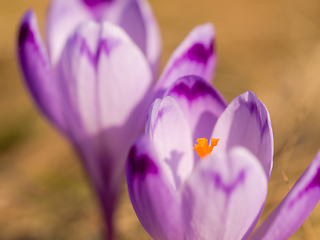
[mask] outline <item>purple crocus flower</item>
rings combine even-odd
[[[267,184],[271,174],[273,153],[274,149],[272,127],[267,109],[252,92],[246,92],[238,96],[228,105],[216,89],[197,76],[189,76],[178,79],[167,91],[164,98],[155,100],[149,111],[145,134],[137,139],[130,151],[126,167],[127,184],[131,201],[141,224],[153,239],[169,240],[190,239],[214,239],[239,240],[248,239],[261,214],[267,196]],[[250,239],[285,240],[295,232],[308,216],[320,198],[320,152],[286,197],[253,234]],[[203,137],[220,139],[213,151],[201,160],[192,147],[196,140]]]
[[[57,0],[52,3],[49,13],[48,36],[48,46],[50,57],[40,35],[35,15],[31,10],[26,13],[21,23],[18,44],[18,56],[26,84],[37,105],[42,112],[71,142],[79,154],[84,166],[102,204],[104,217],[107,224],[110,239],[113,235],[112,218],[118,192],[124,172],[124,167],[127,154],[135,138],[142,132],[149,107],[153,100],[155,95],[160,95],[176,78],[189,74],[196,74],[211,82],[215,66],[216,58],[213,50],[214,32],[212,25],[206,24],[195,28],[174,52],[163,72],[157,85],[153,87],[158,52],[159,42],[156,26],[150,19],[155,21],[147,3],[143,0],[101,1],[83,1],[77,0],[63,1]],[[88,21],[79,25],[73,29],[78,23],[89,18],[89,15],[96,20],[106,19],[118,23],[120,27],[105,21]],[[145,35],[133,35],[129,32],[135,28],[144,28]],[[145,36],[144,46],[133,40],[138,36]]]

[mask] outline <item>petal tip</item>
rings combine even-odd
[[[27,10],[23,17],[21,21],[18,38],[18,44],[20,48],[23,47],[24,43],[27,41],[33,41],[34,39],[34,37],[32,27],[34,21],[36,21],[36,16],[33,10],[29,9],[30,10]]]
[[[215,29],[214,25],[210,22],[206,22],[208,23],[205,23],[201,25],[198,26],[198,28],[202,31],[207,34],[209,33],[210,34],[214,37],[215,35]]]

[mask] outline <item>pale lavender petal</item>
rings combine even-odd
[[[122,128],[118,138],[120,141],[116,143],[120,146],[130,146],[138,134],[142,132],[150,105],[152,101],[150,93],[150,88],[152,87],[153,77],[147,61],[141,52],[122,29],[115,26],[109,23],[103,22],[102,38],[109,40],[106,45],[106,54],[101,54],[98,66],[98,85],[99,105],[102,129],[113,127]]]
[[[146,0],[88,0],[53,0],[49,9],[47,23],[47,36],[51,59],[54,65],[59,61],[61,53],[67,40],[73,33],[77,27],[77,26],[86,21],[90,20],[99,21],[97,22],[106,21],[111,22],[122,27],[145,54],[153,70],[157,71],[161,50],[161,41],[159,28],[151,8]]]
[[[145,54],[149,62],[153,72],[155,77],[158,71],[162,48],[160,32],[159,27],[153,12],[149,4],[146,0],[127,0],[125,5],[120,16],[119,24],[129,35],[133,40]]]
[[[178,78],[189,75],[196,75],[201,77],[207,81],[210,82],[212,79],[215,68],[216,62],[216,54],[214,48],[215,31],[211,24],[208,23],[197,27],[192,30],[186,38],[173,53],[166,66],[156,86],[157,96],[161,96],[161,93],[174,83]]]
[[[37,19],[33,11],[28,11],[24,16],[21,22],[19,33],[18,46],[18,55],[19,61],[26,84],[37,105],[47,118],[62,131],[66,133],[67,131],[64,120],[61,101],[57,82],[53,75],[53,70],[47,55],[47,52],[43,44],[41,36],[38,27]]]
[[[204,80],[200,77],[196,76],[187,76],[181,78],[174,83],[169,89],[165,95],[173,97],[177,102],[179,106],[182,110],[190,126],[193,136],[193,143],[195,144],[197,139],[205,137],[206,139],[210,139],[214,126],[217,120],[221,114],[226,108],[227,104],[221,94],[210,84]]]
[[[183,239],[183,228],[179,203],[179,197],[165,177],[151,141],[147,137],[143,136],[136,141],[129,154],[126,166],[126,176],[129,195],[134,209],[142,225],[152,238],[156,240],[178,240]]]
[[[182,190],[182,210],[185,227],[186,239],[200,239],[204,240],[221,239],[241,239],[256,217],[265,201],[267,192],[267,179],[261,166],[254,155],[251,154],[247,149],[240,147],[232,148],[229,153],[216,153],[211,155],[198,164]]]
[[[250,150],[258,159],[262,165],[269,180],[272,169],[274,148],[273,135],[270,117],[267,109],[262,102],[258,100],[257,96],[253,92],[248,91],[235,98],[221,115],[216,124],[213,132],[212,137],[220,139],[218,145],[215,149],[215,151],[227,151],[234,146],[243,146]]]
[[[194,166],[192,143],[192,136],[190,128],[187,121],[177,103],[172,97],[168,96],[163,99],[164,100],[157,99],[150,108],[148,118],[146,125],[146,135],[149,136],[154,146],[162,168],[173,188],[178,188],[190,174]]]
[[[97,66],[100,53],[98,50],[99,46],[101,26],[93,22],[88,22],[90,23],[83,24],[69,40],[65,48],[58,66],[61,88],[66,99],[65,101],[65,105],[68,109],[66,113],[69,124],[75,134],[79,134],[80,129],[85,136],[97,134],[101,129],[98,100],[98,85]],[[76,138],[80,138],[78,135]]]
[[[149,66],[141,52],[125,33],[125,32],[118,27],[109,23],[100,24],[93,22],[89,22],[82,25],[68,42],[61,60],[60,70],[62,82],[70,99],[70,111],[80,123],[81,127],[87,135],[94,135],[106,129],[115,128],[122,128],[117,138],[122,139],[118,142],[126,141],[120,145],[129,146],[143,128],[144,121],[150,104],[148,96],[152,81],[152,76]],[[124,126],[129,127],[123,130]],[[120,149],[114,149],[115,152]]]
[[[284,199],[278,206],[266,219],[258,229],[254,233],[250,239],[255,240],[267,240],[271,239],[278,240],[286,240],[298,229],[307,218],[318,202],[320,198],[320,153],[319,151],[316,157],[296,183]]]
[[[49,49],[50,57],[53,67],[57,64],[60,59],[61,54],[69,37],[72,35],[78,25],[88,20],[92,19],[92,15],[82,0],[52,0],[48,12],[46,26],[46,33],[47,41]]]

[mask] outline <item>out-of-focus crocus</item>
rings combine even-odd
[[[119,26],[125,31],[145,55],[149,63],[154,74],[157,74],[161,52],[161,45],[160,32],[154,15],[150,6],[146,0],[67,0],[52,0],[49,8],[46,26],[46,34],[51,63],[54,65],[58,63],[62,52],[69,38],[80,24],[89,20],[93,20],[98,22],[107,21]]]
[[[146,125],[145,134],[137,139],[130,151],[126,167],[127,182],[130,198],[136,213],[142,225],[152,238],[157,240],[208,239],[242,240],[248,239],[260,216],[266,199],[268,180],[272,171],[273,145],[273,137],[270,119],[267,109],[252,92],[246,92],[237,97],[228,105],[218,92],[209,84],[198,77],[190,76],[179,79],[167,92],[163,99],[156,99],[150,108]],[[300,179],[280,204],[253,234],[250,239],[285,240],[296,231],[308,216],[320,198],[320,152]],[[204,138],[211,139],[218,146],[207,146]],[[199,144],[194,148],[201,154],[207,152],[201,159],[193,149],[197,139]]]
[[[176,78],[189,74],[196,74],[211,82],[215,66],[216,58],[213,48],[213,43],[215,34],[212,25],[206,24],[195,28],[174,52],[163,72],[157,85],[153,87],[154,77],[152,72],[155,68],[157,60],[153,57],[158,48],[153,46],[158,35],[154,34],[150,44],[145,45],[145,51],[141,51],[141,45],[137,45],[122,28],[109,22],[90,21],[80,24],[74,31],[70,29],[76,25],[72,20],[81,19],[83,11],[100,16],[97,20],[102,19],[104,10],[111,15],[126,19],[120,22],[131,24],[128,31],[133,27],[135,21],[139,22],[134,16],[139,13],[147,34],[145,42],[149,42],[149,34],[155,30],[156,26],[149,22],[143,22],[154,18],[145,0],[125,0],[119,1],[119,6],[107,11],[107,6],[116,5],[118,1],[110,1],[106,7],[99,10],[103,1],[61,1],[55,0],[50,11],[48,37],[50,57],[40,35],[36,18],[32,11],[28,11],[21,22],[18,45],[18,56],[26,84],[37,105],[43,113],[72,143],[81,157],[84,166],[102,203],[104,217],[107,223],[109,238],[113,235],[112,217],[118,192],[124,172],[126,156],[135,138],[142,133],[148,110],[155,95],[161,95],[165,90]],[[65,26],[61,19],[65,19]],[[127,6],[125,12],[123,6]],[[52,19],[56,16],[56,22]],[[140,12],[136,11],[139,6]],[[130,6],[134,6],[130,11]]]

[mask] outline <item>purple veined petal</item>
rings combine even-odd
[[[62,54],[58,67],[59,77],[62,91],[65,98],[65,104],[68,109],[66,113],[67,120],[75,135],[78,134],[75,138],[80,138],[80,130],[84,136],[97,134],[101,129],[98,101],[98,84],[97,68],[99,53],[98,51],[100,38],[101,26],[94,22],[87,22],[79,27],[73,36],[71,36],[66,45]]]
[[[46,26],[46,34],[48,46],[49,48],[50,58],[53,66],[56,66],[59,60],[66,43],[68,39],[74,32],[78,25],[88,20],[92,19],[92,15],[84,3],[85,0],[67,0],[69,1],[61,0],[52,0],[48,12]]]
[[[67,120],[73,134],[73,141],[80,146],[88,145],[87,138],[95,139],[92,145],[87,148],[98,148],[97,151],[87,150],[94,152],[104,152],[108,157],[110,162],[117,158],[118,165],[123,165],[130,146],[136,137],[142,132],[149,105],[148,95],[152,80],[151,72],[144,56],[122,29],[110,23],[86,22],[79,27],[73,36],[69,39],[60,61],[59,70],[62,88],[65,98],[65,105],[67,109]],[[93,154],[82,154],[91,156]]]
[[[252,92],[248,91],[235,98],[221,115],[214,128],[212,135],[213,138],[219,138],[220,140],[218,145],[215,149],[215,151],[227,151],[234,146],[240,145],[245,147],[251,151],[258,159],[261,163],[264,169],[268,179],[269,179],[272,171],[274,147],[273,139],[273,135],[270,117],[267,109],[262,102],[258,100],[257,96]]]
[[[158,71],[162,47],[161,39],[159,27],[152,9],[147,0],[124,0],[102,1],[100,0],[100,2],[95,4],[88,4],[95,7],[87,9],[92,13],[94,19],[101,22],[102,20],[111,22],[123,28],[130,37],[145,55],[150,64],[154,76],[156,76]],[[106,2],[112,3],[110,5]]]
[[[266,240],[270,239],[279,240],[284,240],[289,238],[302,224],[307,218],[318,202],[320,198],[320,152],[318,152],[316,157],[283,200],[271,214],[267,217],[259,228],[255,231],[250,239],[253,240]]]
[[[138,138],[130,151],[126,165],[126,176],[129,195],[134,209],[142,225],[151,237],[156,240],[169,240],[174,239],[178,240],[183,239],[183,228],[179,203],[179,197],[170,184],[162,171],[161,165],[155,151],[152,143],[148,137],[144,136]]]
[[[187,121],[177,103],[172,97],[168,96],[163,99],[164,100],[157,99],[152,105],[149,111],[146,127],[146,134],[151,140],[153,144],[162,168],[173,188],[177,190],[180,186],[191,173],[194,165],[192,143],[192,136],[190,128]]]
[[[53,0],[49,9],[47,24],[47,36],[51,59],[54,65],[59,61],[61,53],[68,38],[74,32],[78,25],[88,20],[103,21],[107,21],[113,23],[122,27],[143,52],[147,58],[155,75],[157,73],[161,51],[161,41],[159,28],[151,8],[146,0],[70,0],[66,1],[62,0]]]
[[[177,80],[178,78],[189,75],[196,75],[201,77],[207,81],[210,82],[212,79],[216,64],[216,54],[214,48],[215,31],[212,24],[208,23],[197,27],[193,29],[185,39],[178,47],[173,53],[166,66],[156,86],[157,93],[155,94],[158,96]]]
[[[109,40],[106,46],[107,54],[101,54],[98,65],[99,87],[99,96],[100,108],[102,119],[102,124],[104,128],[115,125],[120,126],[129,121],[133,122],[132,125],[127,131],[134,132],[138,125],[143,129],[148,110],[151,103],[150,88],[152,87],[153,77],[148,63],[140,50],[121,28],[104,21],[103,26],[102,37]],[[134,137],[135,139],[139,132],[136,132]]]
[[[195,144],[197,139],[205,137],[206,139],[210,139],[214,126],[217,120],[221,114],[226,108],[227,104],[221,94],[210,84],[204,80],[200,77],[196,76],[187,76],[179,79],[170,87],[165,95],[173,97],[177,102],[179,106],[182,110],[190,126],[193,136],[193,143]]]
[[[267,193],[267,179],[261,166],[256,157],[243,147],[236,147],[231,149],[228,153],[221,152],[212,154],[196,166],[191,176],[186,182],[182,190],[182,211],[185,224],[185,229],[186,239],[201,239],[205,240],[218,239],[240,239],[246,232],[260,210],[265,201]]]
[[[67,102],[70,102],[68,119],[75,135],[82,130],[87,135],[93,135],[100,134],[103,130],[104,145],[113,146],[109,151],[113,151],[115,156],[119,155],[118,152],[127,152],[134,139],[143,131],[143,127],[151,100],[149,91],[152,83],[152,75],[148,64],[142,53],[122,29],[110,23],[105,22],[100,24],[95,22],[87,22],[79,27],[74,36],[70,38],[63,53],[59,70],[66,94],[69,98]]]
[[[48,58],[47,53],[40,34],[36,17],[33,11],[29,10],[24,16],[21,22],[18,39],[18,55],[19,61],[26,84],[37,105],[47,118],[62,131],[66,133],[67,131],[64,118],[62,111],[62,106],[57,82],[53,75],[52,67]]]
[[[160,60],[162,48],[161,38],[160,33],[159,27],[154,14],[147,0],[126,0],[126,5],[123,9],[121,13],[119,21],[119,25],[124,29],[144,53],[150,64],[154,76],[157,76]]]

